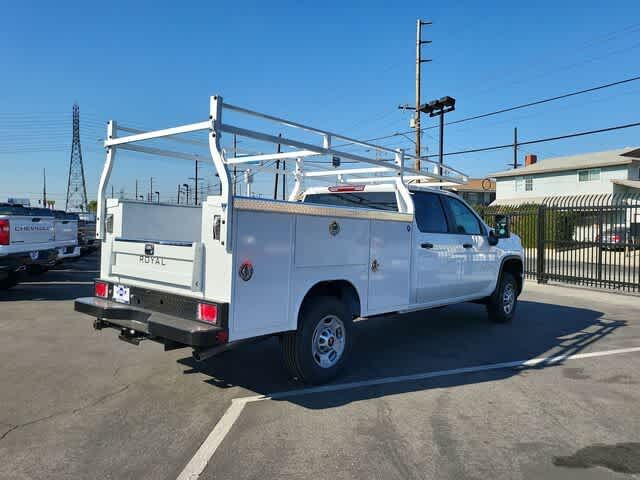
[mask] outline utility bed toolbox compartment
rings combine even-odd
[[[111,275],[174,285],[188,288],[194,291],[200,291],[202,287],[202,274],[201,270],[202,246],[201,242],[179,242],[116,238],[113,242],[111,268]]]

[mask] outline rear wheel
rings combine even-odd
[[[17,285],[18,283],[18,277],[15,273],[11,272],[12,273],[9,273],[7,277],[1,280],[0,281],[0,290],[4,290],[9,289]]]
[[[285,333],[282,339],[282,345],[285,364],[291,375],[307,383],[314,384],[324,383],[335,377],[343,367],[347,360],[351,347],[352,318],[346,306],[336,298],[323,296],[314,298],[305,303],[301,311],[298,331]]]
[[[493,322],[500,323],[505,323],[510,321],[514,316],[517,305],[517,283],[514,276],[508,272],[503,272],[500,279],[500,282],[496,291],[487,304],[487,310],[489,317]]]

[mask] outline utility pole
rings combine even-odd
[[[237,173],[237,166],[238,165],[234,164],[233,169],[233,180],[232,193],[235,197],[236,193]],[[236,158],[237,156],[237,138],[236,134],[233,134],[233,157]]]
[[[138,197],[138,181],[136,178],[135,183],[135,198],[137,201]]]
[[[180,198],[181,188],[180,184],[178,184],[177,197],[177,204],[180,204]]]
[[[421,52],[421,45],[431,43],[431,40],[423,41],[422,38],[422,26],[432,24],[432,22],[425,22],[418,18],[416,25],[416,98],[415,112],[416,148],[415,170],[421,171],[421,123],[420,118],[421,110],[421,67],[422,63],[428,62],[432,59],[422,59]]]
[[[46,169],[43,169],[43,198],[42,202],[44,207],[46,208],[47,204],[46,189]]]
[[[111,198],[115,198],[114,190],[114,186],[112,184],[111,186]]]
[[[518,140],[517,127],[514,127],[514,132],[513,153],[513,168],[516,169],[518,168],[517,156]]]
[[[274,194],[273,196],[274,200],[277,200],[278,186],[278,179],[279,175],[278,172],[280,165],[280,160],[276,158],[276,168],[274,186]],[[278,143],[276,153],[281,153],[281,145],[282,144]],[[282,135],[281,133],[278,135],[279,139]]]
[[[282,200],[286,200],[286,161],[287,160],[283,159],[282,164],[282,171],[283,169],[282,178]]]
[[[148,201],[152,203],[153,201],[153,177],[150,177],[150,190],[148,198]]]
[[[195,164],[195,171],[194,190],[194,204],[198,206],[198,162],[196,159]]]

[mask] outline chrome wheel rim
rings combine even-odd
[[[340,359],[344,351],[345,346],[346,334],[343,322],[336,315],[327,315],[319,321],[314,331],[312,339],[312,355],[316,364],[322,368],[330,368],[336,364]]]
[[[509,315],[513,310],[515,306],[515,298],[516,300],[515,289],[513,284],[509,283],[504,287],[502,300],[503,302],[503,309],[505,314]]]

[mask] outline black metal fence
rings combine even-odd
[[[551,281],[631,292],[640,292],[640,195],[591,195],[550,197],[537,204],[506,205],[479,207],[478,211],[489,225],[495,224],[495,215],[508,215],[512,232],[520,236],[525,250],[525,273],[528,278],[536,279],[540,283]]]

